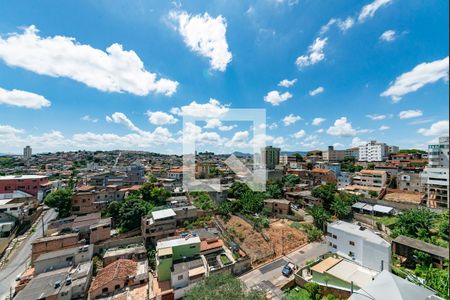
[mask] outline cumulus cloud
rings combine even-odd
[[[381,131],[384,131],[390,129],[390,127],[385,125],[383,125],[379,127],[380,132]]]
[[[368,142],[364,141],[358,137],[354,137],[352,140],[351,145],[351,147],[357,147],[367,144],[367,143]]]
[[[96,118],[94,118],[88,115],[86,115],[82,117],[81,116],[81,120],[89,122],[96,123],[98,122],[98,119]]]
[[[289,126],[289,125],[293,124],[302,119],[300,116],[291,114],[286,116],[282,120],[285,126]]]
[[[327,43],[327,37],[323,38],[319,37],[315,39],[313,43],[309,46],[307,54],[300,56],[296,59],[296,64],[299,68],[303,68],[307,66],[313,65],[321,61],[325,58],[325,55],[323,50]]]
[[[318,126],[326,120],[325,118],[317,117],[313,119],[312,123],[313,124],[311,125]]]
[[[281,103],[288,100],[288,99],[292,98],[292,94],[288,92],[287,92],[280,94],[280,92],[275,90],[274,91],[270,91],[265,97],[264,95],[264,101],[270,103],[274,106],[278,106]]]
[[[443,80],[448,81],[449,75],[448,64],[449,66],[449,57],[448,57],[428,63],[422,63],[413,68],[412,70],[397,77],[393,83],[380,96],[391,97],[392,101],[396,102],[400,101],[403,96],[407,94],[418,90],[428,84],[434,83],[442,79]]]
[[[216,128],[220,130],[221,131],[229,131],[238,126],[234,125],[228,125],[230,126],[223,125],[222,121],[218,119],[214,118],[212,119],[207,120],[206,125],[203,127],[206,129],[211,129]]]
[[[393,30],[388,30],[384,32],[383,32],[381,36],[379,38],[381,41],[390,42],[395,40],[397,36],[396,37],[396,32]]]
[[[373,17],[377,10],[384,6],[388,5],[393,1],[391,0],[374,0],[373,2],[363,7],[358,17],[358,21],[361,22],[361,23],[365,21],[369,18]]]
[[[108,47],[105,52],[87,45],[79,44],[75,38],[63,36],[43,37],[38,35],[38,29],[33,25],[26,28],[23,33],[14,33],[5,38],[0,37],[0,56],[8,65],[20,67],[39,74],[55,77],[64,77],[69,78],[105,92],[126,92],[141,96],[147,95],[151,92],[160,93],[171,97],[176,91],[178,82],[163,78],[157,79],[157,75],[146,70],[142,61],[134,51],[125,51],[122,45],[115,43]]]
[[[386,119],[387,117],[386,115],[370,114],[365,116],[367,117],[374,121],[378,121]]]
[[[182,139],[184,143],[185,142],[196,143],[200,145],[205,145],[209,144],[214,145],[221,145],[225,143],[226,139],[221,137],[217,132],[203,131],[201,127],[194,124],[188,121],[183,128],[183,135]]]
[[[191,15],[183,11],[172,11],[169,15],[172,20],[176,21],[178,31],[182,36],[186,45],[193,51],[210,59],[210,64],[212,69],[221,71],[225,71],[228,64],[232,59],[232,55],[228,48],[228,44],[226,38],[226,32],[227,26],[226,19],[220,15],[215,18],[211,17],[207,12],[202,15]]]
[[[161,111],[151,112],[153,111],[147,111],[146,114],[150,123],[155,125],[159,125],[174,124],[178,122],[178,119],[171,115]]]
[[[278,86],[286,87],[287,88],[293,86],[297,81],[296,77],[295,79],[290,80],[286,79],[283,80],[278,83]]]
[[[315,96],[324,92],[326,90],[321,86],[313,90],[309,91],[309,95],[311,96]]]
[[[171,109],[171,113],[176,115],[185,116],[208,119],[212,118],[216,118],[221,116],[229,111],[229,108],[226,106],[221,104],[220,101],[211,98],[208,103],[201,104],[194,101],[187,105],[180,107],[175,107]]]
[[[448,136],[449,134],[449,121],[447,120],[442,120],[432,124],[430,128],[420,128],[417,132],[425,136]]]
[[[305,136],[306,133],[305,130],[301,130],[293,134],[293,137],[297,138],[301,138]]]
[[[33,109],[39,109],[45,107],[49,107],[52,103],[44,97],[40,95],[30,92],[15,89],[11,90],[7,90],[0,87],[0,104],[4,104],[12,106],[23,107]]]
[[[357,130],[353,128],[350,122],[348,122],[346,117],[342,117],[336,120],[335,119],[334,125],[328,128],[327,133],[330,135],[334,136],[347,137],[356,135],[357,131]]]
[[[327,24],[322,26],[320,31],[320,35],[322,35],[328,32],[333,25],[335,25],[343,32],[345,32],[352,27],[353,27],[354,23],[354,19],[352,17],[348,17],[344,20],[343,20],[335,18],[330,19],[328,23]]]
[[[402,119],[407,119],[419,117],[423,115],[423,112],[420,110],[408,110],[404,111],[401,111],[399,114],[399,118]]]

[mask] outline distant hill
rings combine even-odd
[[[309,152],[305,151],[281,151],[281,155],[288,155],[290,156],[295,154],[298,153],[303,156],[307,156],[305,155]]]

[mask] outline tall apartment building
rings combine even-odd
[[[374,162],[378,162],[386,160],[391,153],[395,153],[399,151],[399,148],[396,146],[389,146],[384,143],[375,141],[371,141],[364,145],[359,146],[359,161]]]
[[[391,244],[370,230],[364,227],[342,221],[337,221],[327,225],[327,239],[329,250],[330,251],[348,259],[352,260],[365,267],[377,271],[390,270],[391,252]]]
[[[357,148],[353,148],[342,150],[335,150],[333,146],[328,146],[327,150],[322,152],[322,159],[325,161],[334,162],[338,162],[342,161],[347,158],[354,158],[357,160],[359,157],[359,149]]]
[[[279,165],[280,161],[280,153],[281,149],[279,148],[274,147],[270,146],[267,146],[261,150],[262,161],[265,165],[267,169],[271,170],[275,169],[275,166]]]
[[[23,158],[28,160],[29,159],[31,158],[32,154],[32,149],[31,147],[27,145],[23,150]]]
[[[432,144],[428,146],[428,165],[421,174],[422,183],[425,183],[428,202],[427,203],[429,207],[449,207],[449,137],[440,137],[438,144]]]

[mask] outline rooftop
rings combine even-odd
[[[411,238],[406,236],[401,235],[396,238],[393,242],[411,247],[412,248],[440,257],[444,258],[449,259],[449,253],[448,249],[424,242],[420,240]]]
[[[178,238],[162,240],[158,241],[157,244],[156,249],[160,249],[165,248],[187,245],[198,243],[200,244],[201,242],[199,237],[197,236],[189,236],[185,238]]]
[[[39,175],[7,175],[5,176],[0,176],[0,180],[8,180],[25,179],[36,179],[47,178],[47,176]]]
[[[135,245],[137,246],[133,246],[125,248],[111,248],[106,251],[103,257],[105,257],[104,258],[117,256],[129,253],[140,253],[144,252],[145,254],[146,250],[145,247],[142,245]]]
[[[287,204],[287,205],[291,203],[289,200],[283,199],[267,199],[263,201],[266,203],[276,203]]]
[[[361,266],[353,262],[345,260],[343,260],[338,263],[325,272],[329,274],[348,283],[353,282],[356,286],[361,287],[371,282],[374,277],[379,273],[377,272]]]
[[[366,228],[350,223],[342,221],[336,221],[332,223],[329,223],[327,227],[335,229],[358,236],[373,243],[374,243],[385,246],[386,247],[390,247],[390,244],[385,240],[376,234],[372,231]]]
[[[160,210],[151,212],[153,220],[157,220],[172,217],[176,216],[176,214],[173,209],[162,209],[164,210]]]
[[[73,248],[68,248],[54,251],[50,252],[44,253],[38,256],[38,258],[34,261],[37,262],[42,261],[50,259],[57,257],[62,257],[76,254],[76,253],[80,251],[78,250],[83,247],[71,247]],[[87,249],[93,249],[93,244],[90,244],[85,246],[89,246],[85,248]]]
[[[67,234],[54,236],[44,237],[39,238],[32,243],[32,244],[46,242],[62,239],[76,237],[78,237],[78,233],[70,233],[72,234]]]
[[[126,259],[120,259],[108,265],[99,271],[97,275],[93,280],[90,289],[92,291],[101,288],[106,285],[110,282],[114,280],[123,280],[124,282],[130,277],[137,275],[137,271],[138,263],[132,260]]]

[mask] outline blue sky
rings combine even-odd
[[[235,1],[215,0],[173,2],[165,1],[5,1],[0,4],[0,153],[20,153],[24,145],[31,145],[35,152],[86,149],[131,149],[170,153],[181,153],[181,135],[183,115],[204,116],[206,121],[190,126],[186,132],[196,140],[199,148],[218,152],[247,151],[260,139],[252,136],[250,122],[219,122],[221,112],[234,108],[266,108],[265,142],[289,150],[325,149],[330,144],[342,149],[373,139],[407,148],[423,148],[438,136],[448,134],[448,1],[390,0],[344,1],[285,0]]]

